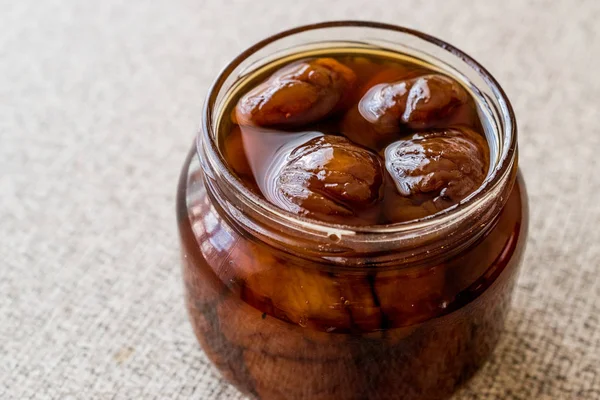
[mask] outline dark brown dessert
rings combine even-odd
[[[231,167],[245,183],[278,207],[302,216],[339,224],[362,225],[390,224],[427,216],[457,204],[479,187],[485,178],[489,165],[489,151],[473,100],[459,83],[448,77],[414,64],[382,57],[339,56],[311,58],[293,62],[278,69],[240,97],[233,111],[229,131],[221,139],[223,153]]]
[[[194,330],[206,354],[227,380],[251,397],[262,400],[439,400],[447,398],[479,368],[493,350],[503,328],[523,250],[527,226],[527,208],[524,187],[517,171],[516,153],[510,153],[505,175],[495,178],[490,174],[499,159],[486,139],[485,123],[473,93],[453,78],[420,61],[388,51],[333,49],[275,60],[229,88],[216,122],[211,122],[215,140],[201,131],[200,159],[190,152],[179,183],[178,216],[183,258],[186,302]],[[466,208],[481,186],[496,178],[474,212]]]

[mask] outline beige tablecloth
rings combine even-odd
[[[505,334],[493,358],[456,399],[600,399],[600,112],[600,2],[596,0],[509,0],[381,1],[337,0],[293,1],[159,0],[148,1],[0,0],[0,399],[238,399],[242,398],[218,377],[195,341],[183,305],[174,205],[176,178],[199,121],[204,94],[220,67],[243,49],[264,36],[296,25],[328,19],[370,19],[410,26],[443,38],[465,50],[488,67],[506,89],[516,108],[520,127],[521,162],[529,190],[531,209],[531,230],[525,262]]]

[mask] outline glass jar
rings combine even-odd
[[[493,350],[502,331],[526,241],[528,214],[525,187],[518,171],[516,125],[513,111],[502,89],[483,67],[459,50],[439,40],[413,30],[375,23],[348,21],[310,25],[277,34],[251,47],[231,62],[218,77],[207,96],[197,144],[185,161],[178,188],[177,211],[181,237],[187,308],[196,334],[205,352],[224,377],[244,393],[262,400],[429,399],[444,399],[476,372]],[[220,117],[242,77],[282,57],[309,49],[348,46],[385,48],[417,58],[460,81],[475,96],[492,154],[489,174],[481,188],[458,205],[421,220],[376,227],[339,226],[305,219],[278,209],[246,189],[228,169],[216,143]]]

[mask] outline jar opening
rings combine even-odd
[[[273,237],[273,230],[280,232],[286,231],[297,239],[303,237],[314,245],[326,243],[332,247],[343,245],[346,241],[368,243],[391,243],[398,240],[406,242],[430,236],[432,240],[439,235],[451,233],[469,218],[481,219],[492,212],[499,212],[498,204],[490,210],[491,203],[501,203],[502,194],[514,181],[517,150],[515,115],[506,94],[488,71],[468,55],[442,40],[417,31],[392,25],[361,21],[334,21],[303,26],[276,34],[254,45],[242,53],[224,68],[209,91],[204,107],[202,125],[197,142],[198,153],[207,179],[207,185],[222,194],[223,209],[255,235],[269,237],[278,242],[282,239]],[[341,43],[363,46],[374,46],[397,52],[408,52],[444,70],[444,72],[457,79],[471,91],[483,114],[481,119],[487,126],[488,141],[492,158],[488,177],[477,190],[458,204],[425,218],[392,224],[363,226],[339,225],[301,217],[279,208],[253,193],[231,172],[217,146],[219,115],[228,93],[245,74],[282,57],[308,47],[333,48]]]

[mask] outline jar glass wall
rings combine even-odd
[[[270,37],[241,54],[219,75],[207,98],[197,148],[192,150],[185,162],[179,184],[177,207],[182,246],[186,302],[194,330],[206,354],[226,378],[244,392],[261,399],[439,399],[449,395],[478,369],[493,349],[501,333],[524,248],[527,226],[526,192],[518,171],[515,120],[507,98],[493,78],[477,63],[453,47],[421,33],[386,25],[362,22],[333,22],[299,28]],[[354,228],[304,220],[280,210],[253,194],[229,171],[216,145],[220,117],[243,77],[283,57],[309,49],[325,49],[343,46],[385,48],[420,59],[461,82],[477,100],[493,158],[488,177],[481,188],[459,205],[423,220],[379,227]]]

